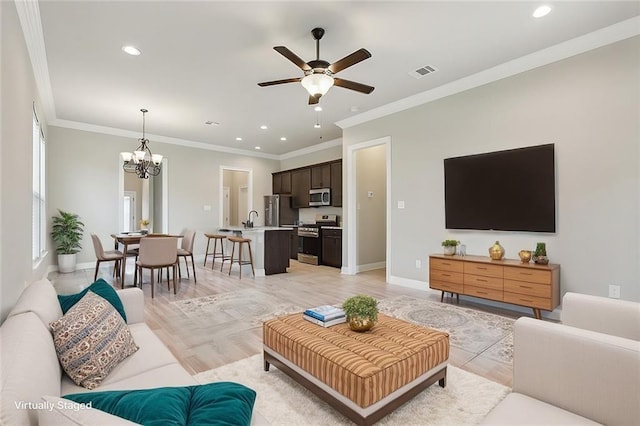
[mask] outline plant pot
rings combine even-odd
[[[445,255],[455,255],[456,251],[456,246],[443,246],[444,254]]]
[[[352,316],[354,317],[349,317],[348,321],[349,327],[350,325],[351,330],[358,332],[364,332],[370,330],[374,326],[374,322],[368,317],[364,317]]]
[[[77,254],[58,254],[58,271],[61,273],[70,273],[75,271],[76,269],[77,258]]]

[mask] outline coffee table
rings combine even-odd
[[[446,387],[446,375],[449,352],[449,337],[447,333],[416,325],[381,314],[377,323],[369,332],[359,333],[350,330],[346,323],[325,328],[305,320],[300,312],[267,321],[263,325],[264,368],[267,372],[271,363],[283,371],[358,425],[371,425],[400,406],[437,381],[441,387]]]

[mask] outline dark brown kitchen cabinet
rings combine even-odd
[[[331,174],[331,205],[338,207],[342,206],[342,161],[337,161],[330,164]]]
[[[322,237],[322,264],[329,266],[341,268],[342,264],[342,229],[321,229]]]
[[[330,164],[319,164],[321,165],[311,166],[311,188],[314,189],[329,188],[331,185],[331,168]]]
[[[288,255],[290,252],[290,237],[291,231],[285,230],[264,231],[264,259],[265,275],[285,273],[290,264],[290,258]]]
[[[291,172],[288,171],[284,172],[272,173],[272,194],[291,194]]]
[[[297,260],[298,250],[299,241],[298,238],[298,228],[294,228],[290,235],[290,258],[296,260]]]
[[[292,205],[293,208],[302,208],[309,207],[309,192],[311,184],[311,177],[310,168],[304,168],[300,169],[291,170],[291,183]]]

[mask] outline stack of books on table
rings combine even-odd
[[[303,318],[320,326],[327,327],[346,322],[345,312],[340,308],[328,305],[324,305],[308,309],[303,313]]]

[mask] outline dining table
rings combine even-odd
[[[125,283],[126,265],[127,256],[128,250],[130,245],[140,244],[140,240],[143,238],[154,237],[168,237],[183,238],[183,235],[161,234],[144,234],[137,232],[131,232],[127,233],[119,233],[113,235],[117,243],[123,244],[123,260],[121,263],[121,288],[124,288]]]

